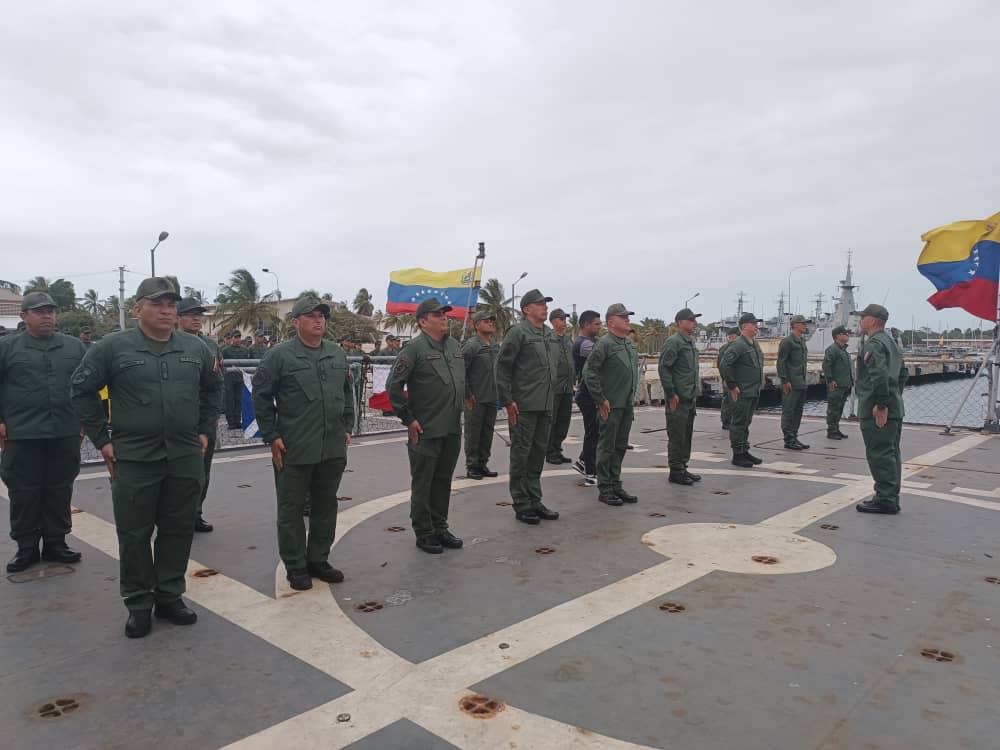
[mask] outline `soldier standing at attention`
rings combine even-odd
[[[562,451],[562,444],[568,433],[572,413],[574,370],[571,335],[567,331],[567,314],[561,308],[557,308],[549,314],[549,321],[552,327],[549,342],[556,360],[556,380],[554,392],[550,434],[546,454],[546,461],[551,464],[573,463]]]
[[[495,373],[500,403],[506,408],[511,438],[509,489],[517,521],[536,526],[542,520],[557,520],[558,512],[550,510],[542,503],[541,475],[550,431],[557,363],[548,339],[551,334],[546,328],[547,304],[553,298],[545,297],[538,289],[531,289],[520,300],[523,319],[509,329],[500,348]]]
[[[494,371],[499,346],[491,340],[495,331],[495,319],[488,311],[477,311],[472,316],[475,334],[464,343],[462,350],[465,366],[465,453],[468,478],[477,480],[487,477],[494,477],[498,474],[488,468],[497,414],[497,392]]]
[[[93,444],[100,449],[111,478],[113,504],[119,547],[121,594],[130,613],[125,629],[126,636],[136,638],[149,634],[151,612],[178,625],[192,625],[198,617],[181,599],[203,479],[203,458],[211,431],[215,429],[220,381],[215,360],[207,347],[194,336],[175,330],[178,295],[170,280],[157,276],[140,282],[133,311],[138,326],[102,339],[91,348],[71,378],[73,404]],[[97,393],[107,384],[113,409],[109,426]],[[150,543],[156,529],[154,549]]]
[[[89,326],[85,326],[80,329],[79,336],[79,340],[83,343],[86,348],[89,348],[93,342],[92,341],[92,330]]]
[[[780,342],[777,359],[777,372],[782,384],[782,406],[781,427],[784,439],[784,448],[791,450],[801,450],[808,449],[809,445],[802,443],[798,438],[806,395],[807,381],[808,348],[803,336],[807,327],[806,317],[795,314],[790,320],[790,334]]]
[[[242,404],[243,374],[241,370],[235,369],[224,372],[225,384],[225,411],[228,428],[242,430]],[[227,335],[227,342],[220,353],[223,360],[246,360],[251,358],[249,349],[241,344],[241,331],[233,330]]]
[[[329,564],[328,558],[335,534],[337,511],[337,493],[347,462],[347,451],[354,419],[353,392],[346,356],[338,345],[323,338],[330,313],[329,305],[314,297],[304,297],[297,300],[292,310],[292,323],[298,336],[271,349],[258,366],[253,378],[253,405],[263,440],[270,445],[276,485],[278,547],[290,586],[297,591],[311,589],[313,576],[329,584],[344,581],[343,573]],[[308,539],[302,518],[307,496],[311,505]]]
[[[823,364],[823,373],[827,388],[827,438],[836,440],[847,439],[847,435],[840,431],[839,426],[845,404],[851,392],[854,382],[851,359],[848,350],[849,333],[844,326],[838,326],[832,331],[834,341],[825,350]]]
[[[904,410],[902,391],[908,376],[901,350],[896,342],[884,330],[889,314],[885,307],[870,303],[860,314],[859,328],[867,338],[858,355],[856,383],[860,424],[870,471],[874,480],[874,497],[858,504],[856,508],[860,513],[895,514],[900,512],[901,465],[900,441]]]
[[[210,351],[216,366],[216,371],[221,372],[219,349],[215,341],[202,334],[203,317],[207,309],[193,298],[186,298],[178,302],[178,329],[184,332],[198,337]],[[197,515],[194,528],[196,532],[207,533],[213,531],[214,526],[203,519],[202,510],[209,486],[211,469],[217,442],[217,419],[222,410],[222,392],[220,389],[217,406],[216,419],[211,430],[207,434],[208,444],[203,457],[204,479],[197,509]]]
[[[679,311],[675,317],[677,332],[665,341],[659,360],[659,375],[666,403],[666,421],[668,441],[669,482],[689,486],[700,480],[702,476],[690,473],[687,469],[690,458],[697,399],[701,389],[699,359],[693,337],[699,315],[686,308]]]
[[[0,342],[0,476],[8,488],[10,507],[10,536],[18,545],[17,553],[7,564],[7,573],[19,573],[41,559],[63,563],[77,563],[82,554],[67,547],[65,537],[71,530],[71,500],[74,481],[79,472],[81,431],[80,423],[71,405],[69,387],[72,374],[85,355],[85,345],[73,337],[55,332],[57,305],[46,292],[31,292],[22,299],[20,317],[27,327],[21,335],[4,337]],[[40,540],[44,546],[39,554]]]
[[[600,313],[592,310],[586,310],[579,316],[579,328],[580,334],[574,342],[572,351],[577,384],[576,401],[582,415],[584,427],[584,438],[579,458],[573,465],[573,469],[585,477],[584,484],[588,486],[596,486],[596,451],[599,434],[597,407],[582,378],[583,368],[596,343],[601,327]]]
[[[250,359],[262,359],[269,350],[263,330],[259,330],[254,333],[254,342],[249,351],[250,353]]]
[[[393,409],[407,428],[411,484],[411,521],[418,548],[430,554],[441,554],[444,548],[459,549],[464,543],[450,532],[448,522],[452,479],[461,448],[461,417],[466,394],[464,358],[459,343],[449,336],[446,314],[452,309],[431,296],[417,306],[416,317],[421,334],[408,342],[399,353],[387,383],[387,390]]]
[[[720,363],[720,373],[733,398],[733,408],[730,426],[730,439],[733,455],[731,464],[748,469],[763,461],[750,453],[749,429],[757,403],[763,380],[763,354],[756,340],[760,320],[754,313],[744,313],[739,320],[741,336],[730,344]]]
[[[621,479],[621,467],[627,449],[629,433],[634,417],[634,401],[639,382],[638,365],[638,352],[628,336],[631,312],[620,302],[608,307],[606,314],[607,335],[598,340],[584,366],[583,377],[592,398],[598,405],[600,421],[596,466],[600,502],[613,506],[620,506],[624,503],[636,503],[638,498],[624,490]]]
[[[721,384],[722,398],[720,412],[722,427],[725,431],[730,429],[731,418],[733,406],[733,401],[729,390],[723,380]],[[727,342],[722,345],[719,350],[717,355],[716,364],[719,371],[721,381],[721,361],[730,344],[740,336],[740,330],[736,327],[732,327],[727,330]]]

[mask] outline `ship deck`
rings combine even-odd
[[[6,748],[132,748],[494,748],[851,749],[995,748],[1000,688],[1000,470],[996,438],[962,432],[946,437],[933,428],[904,427],[904,512],[894,517],[860,515],[852,507],[872,490],[857,425],[845,422],[848,441],[827,441],[822,420],[806,419],[802,435],[811,451],[784,451],[776,417],[757,415],[751,436],[764,465],[748,471],[732,467],[716,411],[699,412],[691,468],[705,478],[692,489],[666,483],[665,433],[661,408],[639,409],[626,462],[626,486],[641,497],[637,506],[606,508],[572,470],[545,465],[545,503],[563,518],[533,527],[514,522],[505,479],[455,481],[450,523],[466,548],[432,557],[416,549],[409,529],[406,450],[400,435],[359,437],[350,451],[332,563],[346,572],[346,582],[299,593],[288,588],[277,560],[273,482],[269,455],[260,448],[218,455],[204,514],[217,530],[195,537],[186,597],[201,619],[191,628],[157,621],[146,639],[126,640],[108,479],[97,467],[87,468],[76,483],[73,545],[85,555],[75,567],[43,564],[2,581],[0,719]],[[504,473],[508,451],[497,436],[493,467]],[[583,427],[574,419],[567,454],[576,456]]]

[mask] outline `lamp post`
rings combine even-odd
[[[690,301],[700,296],[700,292],[696,292],[692,297],[688,298],[685,302],[685,308],[689,308],[689,305]]]
[[[275,292],[279,301],[281,298],[280,281],[277,273],[265,267],[261,268],[262,272],[268,273],[274,276],[276,280],[276,288]]]
[[[155,252],[159,244],[164,241],[169,237],[169,233],[166,231],[161,231],[158,236],[158,239],[156,243],[150,251],[151,259],[151,276],[156,277],[155,266]]]
[[[788,320],[790,321],[791,301],[791,277],[793,272],[800,269],[816,267],[812,264],[804,264],[793,267],[789,270],[788,277],[788,294],[789,316]],[[790,333],[790,323],[787,324],[786,333]]]
[[[516,297],[515,290],[517,282],[526,277],[528,272],[524,271],[511,285],[511,289],[512,295],[511,299],[512,313],[516,313]]]

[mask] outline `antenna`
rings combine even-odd
[[[737,319],[744,314],[744,305],[747,295],[744,291],[740,290],[736,299],[737,305]]]

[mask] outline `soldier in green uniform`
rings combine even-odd
[[[242,430],[242,406],[243,376],[242,371],[238,370],[228,370],[224,373],[225,383],[225,401],[224,406],[228,428],[232,430]],[[241,343],[241,331],[233,330],[228,335],[225,344],[220,353],[223,360],[246,360],[251,358],[249,349]]]
[[[730,392],[723,381],[721,385],[722,396],[720,412],[722,427],[725,431],[730,429],[731,417],[734,403]],[[720,347],[716,359],[716,366],[720,373],[720,381],[721,379],[721,361],[730,344],[740,336],[740,329],[736,327],[732,327],[727,330],[727,342]]]
[[[213,360],[216,364],[217,372],[222,372],[218,344],[202,334],[203,318],[206,308],[192,298],[184,298],[178,302],[178,329],[199,338],[212,354]],[[214,426],[207,434],[208,442],[203,458],[204,479],[197,509],[197,515],[194,528],[196,532],[207,533],[213,531],[214,526],[203,519],[203,507],[209,486],[211,469],[217,442],[217,417],[222,411],[222,393],[220,389],[218,396],[216,419]]]
[[[637,349],[628,337],[631,313],[622,303],[615,303],[607,309],[605,321],[609,333],[597,341],[583,368],[583,379],[599,411],[599,433],[596,464],[600,502],[613,506],[637,502],[638,498],[624,490],[621,479],[621,467],[628,445],[629,432],[634,418],[634,402],[639,382]]]
[[[477,480],[487,477],[494,477],[498,474],[488,468],[497,414],[497,393],[494,370],[499,347],[492,339],[495,332],[495,319],[488,311],[477,311],[472,316],[475,334],[463,344],[462,351],[465,364],[465,421],[464,444],[468,478]]]
[[[689,486],[700,480],[701,476],[688,471],[696,410],[696,400],[701,390],[699,359],[693,338],[699,315],[686,308],[679,311],[675,316],[677,332],[666,340],[659,358],[659,375],[666,403],[666,423],[668,439],[669,482]]]
[[[847,350],[849,338],[848,330],[843,326],[836,326],[832,332],[834,341],[825,350],[823,364],[823,373],[827,388],[827,439],[847,439],[847,435],[840,431],[839,426],[845,405],[854,384],[853,371],[850,354]]]
[[[328,558],[335,535],[337,511],[337,493],[347,462],[347,451],[354,422],[353,389],[346,356],[340,346],[323,338],[330,313],[328,303],[307,295],[297,300],[292,310],[292,322],[298,336],[271,349],[258,366],[252,380],[254,410],[264,443],[270,445],[276,485],[278,549],[290,586],[297,590],[311,589],[313,576],[329,584],[344,581],[343,573],[329,564]],[[310,503],[308,539],[302,518],[307,496]]]
[[[181,600],[203,478],[203,457],[217,420],[220,379],[212,353],[197,337],[175,330],[178,294],[169,279],[154,276],[140,283],[133,312],[138,326],[102,339],[89,350],[71,378],[73,404],[92,442],[99,448],[111,477],[113,505],[119,545],[121,595],[130,613],[125,629],[127,637],[143,637],[149,632],[154,604],[156,616],[180,625],[194,624],[198,616]],[[108,386],[112,408],[110,426],[97,393]],[[150,549],[155,528],[155,545]]]
[[[500,347],[495,372],[499,401],[506,409],[511,438],[509,480],[509,488],[516,519],[526,524],[537,525],[542,520],[557,520],[560,514],[547,508],[542,502],[541,476],[550,432],[557,362],[549,342],[550,331],[546,328],[547,304],[553,298],[545,297],[538,289],[531,289],[521,297],[522,320],[509,329]]]
[[[24,334],[0,338],[0,477],[7,486],[10,503],[10,536],[18,545],[17,552],[7,565],[7,573],[20,572],[42,559],[65,563],[79,562],[82,554],[67,547],[65,537],[71,530],[71,500],[74,482],[80,467],[80,422],[73,410],[69,396],[70,377],[85,355],[85,347],[78,339],[55,332],[56,305],[49,293],[33,292],[22,298],[20,316],[27,326]],[[39,541],[44,547],[39,554]]]
[[[80,329],[79,335],[79,339],[85,347],[89,348],[93,342],[92,339],[92,330],[89,326],[85,326]]]
[[[808,348],[804,336],[807,326],[807,319],[801,315],[793,315],[790,321],[790,334],[780,341],[777,359],[777,372],[782,384],[782,406],[781,427],[784,439],[784,448],[791,450],[801,450],[808,449],[809,445],[802,443],[798,438],[806,395],[807,381]]]
[[[551,464],[573,463],[571,459],[565,456],[562,451],[562,444],[568,433],[572,412],[575,371],[572,350],[572,336],[567,330],[567,314],[561,308],[557,308],[549,314],[549,321],[552,327],[549,343],[553,350],[553,355],[556,361],[556,379],[554,391],[550,433],[546,453],[546,461]]]
[[[265,337],[264,331],[259,330],[254,333],[254,344],[249,348],[250,355],[250,359],[255,359],[260,360],[266,355],[269,350]]]
[[[730,344],[720,363],[720,374],[733,399],[733,408],[730,426],[730,441],[733,454],[732,465],[747,468],[763,463],[761,459],[750,453],[749,429],[763,382],[763,354],[756,340],[760,319],[752,313],[744,313],[739,320],[741,336]]]
[[[415,313],[421,334],[408,341],[399,353],[387,383],[387,390],[393,409],[407,428],[411,486],[411,520],[417,547],[428,553],[439,554],[446,548],[457,549],[464,543],[451,533],[447,524],[453,474],[461,448],[461,417],[466,394],[464,357],[460,346],[448,333],[447,314],[452,308],[431,297],[421,301]]]
[[[904,408],[902,394],[908,375],[900,347],[884,330],[889,314],[886,308],[877,304],[869,304],[860,314],[860,330],[867,338],[858,354],[856,384],[860,424],[868,465],[874,481],[874,497],[858,504],[855,509],[865,513],[896,514],[900,511],[899,500],[902,467],[900,445]]]

